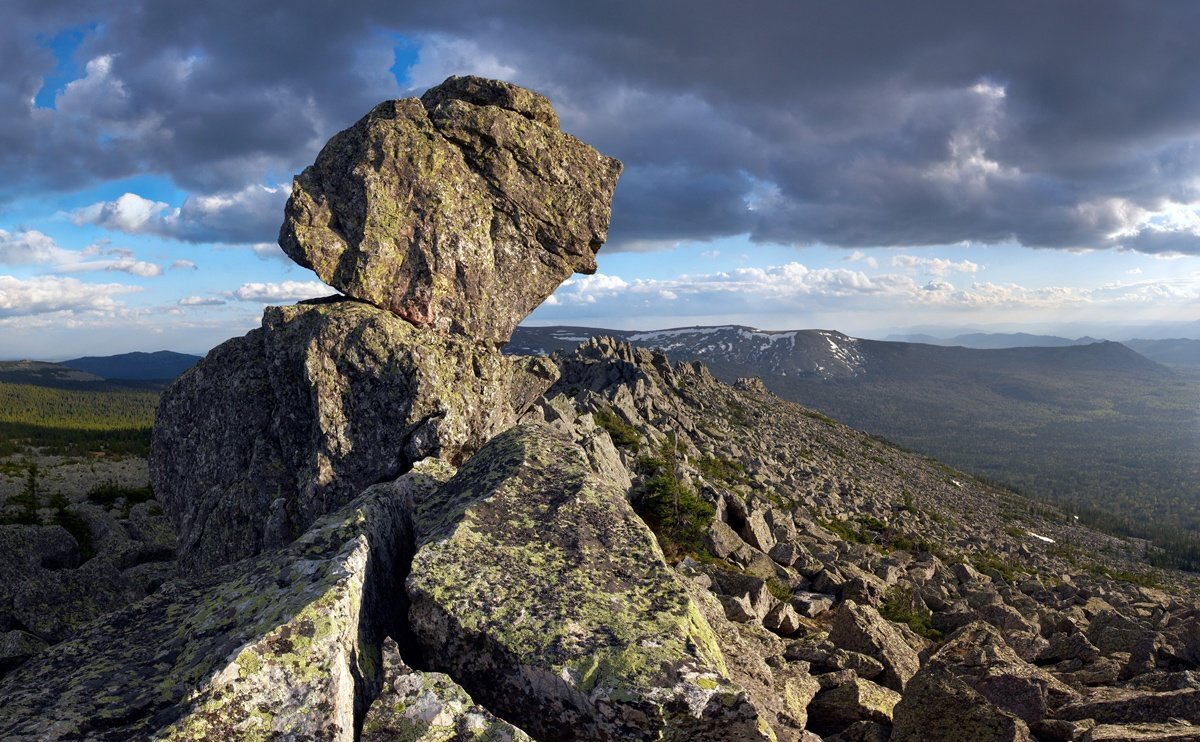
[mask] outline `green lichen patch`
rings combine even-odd
[[[36,665],[27,665],[0,680],[0,739],[77,736],[105,740],[157,737],[167,739],[274,739],[285,733],[324,739],[352,733],[357,706],[380,686],[379,633],[361,614],[365,592],[387,590],[398,555],[398,541],[407,524],[399,498],[387,484],[370,490],[346,508],[323,519],[290,548],[278,554],[240,562],[191,581],[170,583],[152,597],[89,626],[74,640],[48,649]]]
[[[484,703],[519,721],[534,733],[561,734],[568,728],[581,737],[642,736],[697,718],[715,697],[727,698],[740,714],[744,704],[730,688],[715,637],[666,563],[652,533],[631,509],[622,490],[593,471],[581,449],[542,428],[523,425],[492,440],[417,512],[418,549],[408,581],[412,627],[438,663]]]

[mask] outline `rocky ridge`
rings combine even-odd
[[[334,140],[298,181],[281,240],[349,296],[268,310],[262,328],[216,349],[165,396],[156,426],[152,468],[157,495],[179,534],[184,574],[147,597],[68,633],[0,679],[0,736],[6,739],[384,739],[1001,740],[1200,739],[1200,611],[1195,580],[1141,566],[1137,548],[774,396],[755,378],[723,385],[701,363],[673,364],[663,354],[600,338],[549,359],[500,356],[494,343],[574,268],[586,270],[605,229],[616,164],[557,131],[557,119],[544,97],[497,81],[454,77],[420,99],[384,104]],[[519,300],[493,292],[492,280],[515,292],[513,253],[537,268]]]

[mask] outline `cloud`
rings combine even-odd
[[[944,316],[1003,310],[1012,317],[1024,312],[1062,311],[1085,308],[1118,313],[1123,308],[1153,305],[1165,311],[1191,306],[1200,300],[1200,276],[1089,288],[1066,286],[1029,287],[1014,283],[974,282],[962,287],[939,275],[920,283],[908,272],[871,275],[850,269],[809,268],[797,261],[765,268],[749,268],[669,279],[626,280],[618,276],[600,274],[569,279],[535,315],[538,322],[586,319],[616,324],[646,316],[701,317],[721,316],[723,322],[750,315],[780,318],[791,316],[844,318],[860,312],[864,316],[912,315],[930,310]],[[969,274],[973,271],[959,263],[956,272]],[[923,258],[916,265],[927,266]]]
[[[41,266],[54,272],[69,273],[99,271],[122,272],[141,277],[154,277],[162,274],[162,268],[155,264],[134,259],[132,251],[121,248],[102,249],[98,244],[82,250],[69,250],[59,247],[52,238],[36,230],[29,230],[11,233],[0,229],[0,264]],[[111,256],[104,259],[93,259],[100,255]]]
[[[263,260],[275,260],[283,262],[288,265],[292,265],[292,259],[284,253],[281,247],[276,243],[257,243],[250,246],[257,257]]]
[[[261,243],[273,238],[283,194],[252,191],[262,182],[280,182],[309,163],[325,140],[381,101],[465,72],[505,77],[548,93],[562,115],[565,128],[627,163],[616,194],[610,249],[655,249],[743,233],[761,242],[858,248],[1009,242],[1058,249],[1125,249],[1157,254],[1200,254],[1195,230],[1154,227],[1176,209],[1200,209],[1200,93],[1192,81],[1200,6],[1186,0],[1163,0],[1148,6],[1123,0],[1065,0],[1051,5],[920,2],[881,5],[866,18],[846,3],[767,0],[749,13],[740,5],[712,0],[570,4],[525,0],[482,5],[465,14],[457,4],[366,1],[349,9],[317,0],[297,0],[283,16],[271,3],[241,3],[236,24],[214,23],[211,6],[177,0],[52,4],[21,1],[6,16],[0,41],[0,199],[44,187],[68,189],[143,173],[161,174],[191,194],[175,214],[155,201],[130,202],[95,217],[116,231],[140,231],[195,242]],[[34,101],[60,62],[44,40],[75,26],[86,28],[69,61],[78,72],[44,108]],[[400,47],[418,49],[404,91],[389,72]]]
[[[966,259],[956,262],[948,259],[920,257],[909,255],[897,255],[892,257],[890,262],[892,266],[915,271],[921,271],[933,276],[942,277],[954,272],[963,273],[975,273],[980,269],[976,263]]]
[[[270,303],[292,302],[328,296],[336,292],[328,286],[318,281],[286,281],[278,283],[247,283],[230,293],[233,298],[239,301],[246,301]]]
[[[72,273],[102,271],[113,272],[122,272],[145,278],[160,276],[163,272],[162,266],[144,261],[140,261],[129,258],[120,258],[109,260],[95,260],[62,262],[53,265],[54,272]]]
[[[70,219],[77,225],[88,223],[112,230],[130,233],[142,232],[149,222],[170,206],[166,203],[148,200],[132,193],[126,193],[113,201],[96,203],[73,212]]]
[[[62,312],[74,313],[89,312],[111,312],[121,307],[122,303],[114,297],[138,291],[139,287],[112,283],[104,284],[84,283],[75,278],[41,277],[22,279],[11,276],[0,275],[0,317],[13,317]]]
[[[177,301],[180,306],[193,307],[204,307],[225,305],[227,303],[225,300],[215,297],[188,296]]]
[[[52,238],[36,230],[28,230],[11,233],[0,228],[0,265],[34,265],[50,263],[71,259],[75,254],[58,247]]]
[[[848,255],[842,258],[843,261],[850,262],[857,262],[861,261],[869,267],[873,269],[877,269],[879,264],[877,259],[873,256],[869,256],[860,250],[855,250]]]
[[[177,259],[169,267],[170,270],[174,270],[178,269],[185,270],[195,270],[199,267],[193,261],[185,259]]]
[[[149,200],[133,193],[125,193],[116,200],[96,203],[72,212],[70,216],[75,224],[93,224],[107,229],[133,234],[152,234],[191,243],[256,243],[277,233],[285,202],[291,189],[283,186],[270,187],[251,185],[234,192],[187,196],[180,208],[171,209],[167,203]]]

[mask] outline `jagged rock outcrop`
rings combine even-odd
[[[179,533],[180,562],[187,569],[203,569],[286,545],[320,516],[344,504],[368,485],[397,477],[414,462],[430,455],[457,462],[487,439],[515,423],[517,416],[558,374],[547,360],[503,356],[468,339],[444,338],[419,329],[392,314],[358,301],[343,300],[266,308],[262,328],[217,347],[164,394],[156,416],[151,463],[153,488]]]
[[[180,537],[180,566],[202,570],[285,545],[321,515],[339,507],[369,484],[394,478],[425,455],[460,462],[484,441],[509,426],[557,375],[553,365],[543,360],[512,361],[496,351],[520,321],[574,271],[593,271],[595,253],[605,238],[619,163],[560,131],[546,98],[506,83],[470,77],[449,79],[422,98],[385,102],[327,144],[313,165],[297,176],[279,241],[288,254],[351,297],[265,310],[262,327],[215,349],[165,393],[156,418],[151,459],[151,480]]]
[[[624,488],[597,472],[580,446],[542,426],[522,425],[492,439],[444,486],[416,504],[417,549],[407,581],[410,627],[431,667],[449,673],[479,701],[540,739],[657,739],[662,734],[691,739],[751,739],[764,737],[766,726],[743,692],[730,683],[722,654],[707,623],[665,563],[652,534],[628,505]]]
[[[321,520],[286,550],[216,570],[196,580],[171,583],[153,596],[90,625],[71,640],[55,646],[0,681],[0,738],[123,740],[152,737],[163,739],[255,739],[276,738],[349,740],[382,681],[380,649],[384,636],[396,630],[381,618],[378,602],[401,591],[398,557],[408,537],[406,512],[415,491],[434,488],[437,469],[412,472],[393,483],[372,487],[345,508]]]
[[[384,102],[350,128],[333,137],[310,167],[295,179],[279,242],[288,255],[346,294],[391,311],[417,325],[494,344],[506,342],[517,324],[573,272],[595,272],[595,253],[606,238],[612,195],[621,165],[558,129],[558,119],[545,97],[503,82],[473,77],[453,77],[420,98]]]

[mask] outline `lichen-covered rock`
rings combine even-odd
[[[818,694],[809,705],[809,727],[823,735],[837,734],[858,721],[870,721],[891,725],[894,708],[901,699],[900,694],[866,679],[854,677],[847,682]]]
[[[724,656],[729,676],[736,686],[745,691],[752,704],[767,721],[780,742],[803,738],[803,732],[808,720],[808,704],[820,689],[819,682],[809,673],[809,664],[805,662],[781,662],[785,651],[784,641],[757,623],[735,623],[725,619],[723,607],[717,597],[702,586],[703,574],[689,565],[680,565],[680,570],[691,598],[709,624]]]
[[[509,357],[464,338],[446,338],[418,329],[394,315],[361,302],[345,300],[266,309],[262,328],[222,344],[182,377],[163,396],[155,421],[150,466],[153,488],[179,533],[180,564],[186,569],[205,569],[287,544],[321,516],[341,506],[370,484],[395,478],[416,461],[432,455],[451,461],[461,459],[491,436],[513,424],[519,415],[557,375],[547,360]]]
[[[73,639],[43,651],[38,658],[0,680],[0,739],[36,739],[260,739],[275,738],[349,740],[381,681],[380,644],[392,627],[380,620],[379,597],[399,591],[398,567],[405,539],[407,502],[415,490],[435,486],[428,475],[413,472],[393,483],[373,486],[348,506],[322,520],[286,550],[212,571],[192,581],[170,583],[151,597],[90,624]]]
[[[847,600],[835,611],[829,639],[832,643],[844,649],[861,653],[874,658],[883,664],[884,672],[880,680],[882,685],[903,693],[906,684],[920,668],[920,661],[917,653],[906,641],[900,629],[883,618],[876,609]]]
[[[708,624],[664,560],[652,533],[635,515],[621,486],[595,473],[580,447],[541,426],[522,425],[492,439],[437,493],[417,503],[414,522],[418,544],[407,583],[410,625],[429,665],[454,677],[477,701],[542,739],[751,739],[770,736],[770,730],[743,693],[730,682],[722,654]]]
[[[1159,693],[1123,688],[1095,688],[1089,690],[1080,698],[1056,710],[1055,717],[1068,720],[1093,719],[1102,723],[1161,723],[1178,720],[1200,725],[1200,686]]]
[[[505,343],[518,323],[574,272],[595,272],[595,253],[606,238],[613,192],[621,164],[559,130],[557,118],[545,97],[506,83],[474,77],[452,77],[421,98],[383,102],[350,128],[334,136],[311,165],[295,179],[279,241],[288,255],[346,294],[391,311],[417,325],[497,344]]]
[[[959,630],[928,660],[927,667],[943,669],[953,674],[996,706],[1021,718],[1030,725],[1046,717],[1051,710],[1075,698],[1074,691],[1049,673],[1020,659],[1006,643],[1000,631],[983,622],[975,622]]]
[[[924,669],[910,680],[901,700],[893,709],[893,728],[891,742],[961,742],[968,739],[974,742],[1031,742],[1032,738],[1027,724],[1017,717],[996,707],[948,671],[941,669]]]
[[[466,691],[445,674],[415,670],[405,663],[394,640],[387,639],[383,647],[384,688],[368,709],[359,739],[363,742],[393,742],[397,740],[408,742],[532,742],[531,738],[521,730],[494,716],[491,712],[475,703]]]

